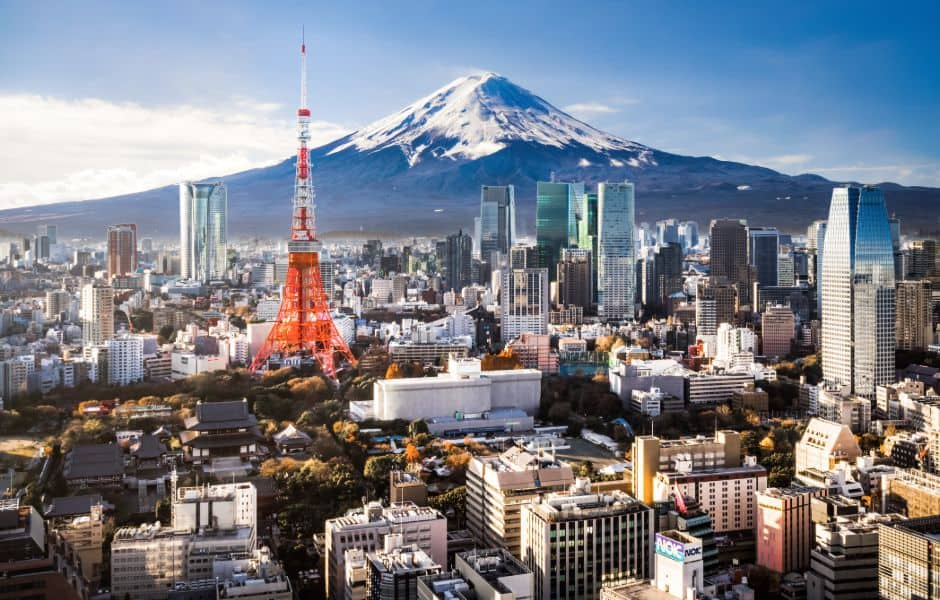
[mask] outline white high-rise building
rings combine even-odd
[[[501,336],[503,341],[511,341],[523,333],[547,334],[549,306],[549,274],[547,268],[526,268],[524,269],[508,269],[503,272],[500,295],[501,299]]]
[[[877,188],[846,186],[834,188],[824,243],[824,261],[822,267],[822,312],[821,335],[823,377],[829,383],[840,386],[846,392],[874,399],[876,386],[895,382],[895,288],[893,246],[883,192]]]
[[[227,251],[227,191],[222,182],[204,183],[182,182],[180,186],[180,259],[181,276],[185,279],[191,279],[206,282],[213,280],[224,279],[226,271]]]
[[[636,281],[635,273],[636,263],[636,251],[634,241],[635,215],[634,184],[625,182],[623,183],[598,183],[598,190],[598,263],[598,313],[603,320],[632,320],[635,315]]]
[[[114,292],[113,288],[109,286],[103,286],[89,283],[82,287],[81,297],[80,318],[82,329],[82,340],[85,345],[93,345],[102,344],[114,336],[114,304],[113,300]]]
[[[108,375],[107,380],[109,385],[127,385],[131,383],[142,381],[144,376],[143,360],[144,338],[138,335],[133,335],[125,333],[105,342],[108,350]]]

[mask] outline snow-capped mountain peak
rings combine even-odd
[[[642,163],[648,152],[647,147],[605,133],[565,113],[538,96],[495,73],[488,72],[461,77],[399,111],[375,122],[341,140],[328,154],[336,154],[349,149],[369,153],[392,147],[399,147],[412,167],[427,157],[457,160],[473,160],[498,152],[512,142],[530,142],[558,148],[584,146],[601,153],[612,151],[634,151]]]

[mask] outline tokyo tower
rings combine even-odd
[[[264,367],[273,354],[282,357],[294,355],[311,357],[317,360],[325,376],[336,380],[337,358],[355,365],[355,360],[346,342],[339,333],[331,317],[329,303],[323,288],[319,264],[320,242],[316,239],[314,193],[310,173],[308,144],[310,111],[307,105],[306,62],[305,42],[301,43],[301,97],[297,126],[299,147],[297,153],[291,232],[288,245],[289,263],[279,311],[276,322],[262,347],[251,363],[250,369],[253,373]]]

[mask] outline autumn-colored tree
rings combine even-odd
[[[410,464],[418,463],[421,459],[421,454],[417,447],[412,443],[408,443],[405,450],[405,457],[406,461]]]

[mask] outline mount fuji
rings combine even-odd
[[[553,177],[560,181],[633,181],[637,186],[637,222],[669,217],[698,220],[704,226],[713,218],[725,216],[746,218],[755,225],[774,225],[792,231],[802,230],[812,219],[825,218],[833,183],[815,174],[789,176],[764,167],[665,152],[600,131],[566,113],[531,92],[492,72],[462,77],[397,112],[348,135],[310,151],[318,206],[318,230],[323,234],[403,236],[446,233],[470,227],[479,209],[480,185],[515,184],[519,234],[534,234],[535,182]],[[178,202],[176,185],[128,195],[0,211],[0,228],[33,232],[36,222],[59,223],[63,232],[99,236],[104,224],[136,221],[141,235],[170,239],[178,235]],[[228,188],[230,237],[285,234],[288,229],[294,165],[293,156],[273,166],[220,176]],[[940,199],[940,190],[883,183],[890,211],[922,222],[922,203]]]

